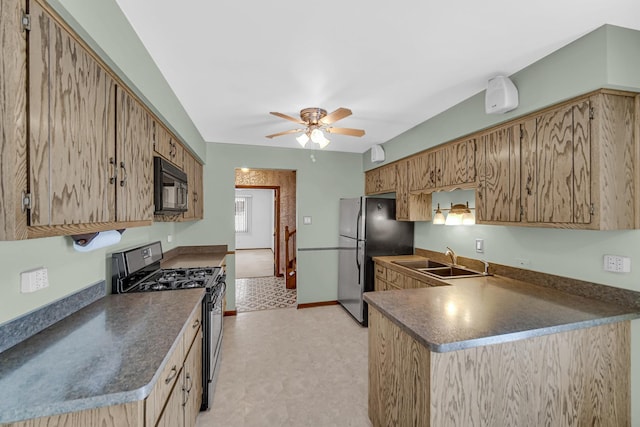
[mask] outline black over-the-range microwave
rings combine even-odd
[[[188,206],[187,197],[188,186],[186,173],[164,159],[156,156],[154,159],[154,214],[159,215],[169,215],[178,214],[187,211]]]

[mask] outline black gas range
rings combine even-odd
[[[209,409],[211,405],[220,361],[220,354],[223,331],[223,303],[226,288],[225,276],[221,267],[207,267],[160,269],[160,263],[163,258],[161,242],[158,241],[121,252],[112,253],[112,293],[117,294],[137,292],[178,291],[183,289],[204,288],[206,291],[202,306],[203,332],[203,364],[202,368],[203,378],[203,394],[201,410]]]

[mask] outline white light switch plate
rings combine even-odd
[[[475,241],[475,251],[478,253],[483,253],[484,251],[484,239],[477,238]]]
[[[48,272],[46,267],[42,267],[27,271],[21,273],[21,293],[29,293],[34,292],[49,286],[48,277]]]

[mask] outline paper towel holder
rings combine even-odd
[[[70,236],[73,240],[76,245],[83,247],[87,246],[92,241],[101,233],[99,232],[94,232],[92,233],[88,233],[73,235]],[[126,229],[116,229],[122,235]]]

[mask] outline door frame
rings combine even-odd
[[[274,276],[280,277],[284,275],[280,273],[280,186],[252,185],[235,185],[235,189],[269,189],[274,190],[274,203],[275,207],[274,212],[274,227],[275,231],[274,248]]]

